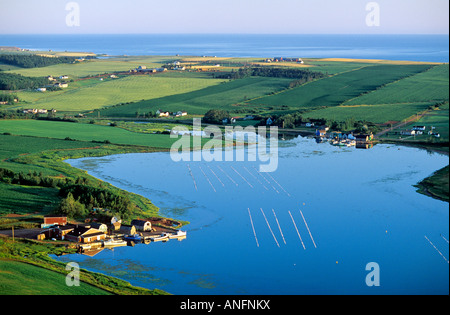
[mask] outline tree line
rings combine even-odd
[[[87,179],[79,177],[75,180],[67,177],[63,178],[58,178],[44,175],[42,172],[31,172],[25,173],[21,172],[17,173],[8,169],[0,168],[0,181],[9,184],[54,188],[59,189],[59,195],[62,199],[58,205],[54,210],[54,214],[59,214],[66,215],[71,218],[84,217],[94,208],[107,208],[113,213],[124,219],[129,218],[134,207],[134,205],[128,196],[119,191],[114,191],[104,187],[100,184],[99,186],[93,186],[91,182]]]
[[[0,54],[0,62],[6,64],[16,66],[23,68],[29,68],[44,67],[58,64],[67,63],[74,63],[77,58],[75,57],[57,56],[53,57],[49,57],[32,54]]]
[[[234,79],[240,79],[247,78],[253,76],[269,77],[284,78],[289,78],[296,79],[294,84],[301,84],[318,79],[327,77],[328,75],[321,72],[317,72],[303,69],[286,68],[264,67],[244,67],[230,73],[219,76],[219,78]]]
[[[0,90],[15,90],[30,89],[34,89],[45,86],[48,82],[47,78],[43,77],[29,77],[23,76],[19,74],[9,73],[0,72]]]
[[[5,102],[10,105],[14,103],[16,99],[17,101],[18,99],[17,95],[13,94],[10,94],[0,93],[0,102]]]

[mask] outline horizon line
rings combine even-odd
[[[429,35],[449,36],[449,33],[376,33],[378,34],[372,33],[227,33],[223,32],[211,33],[198,33],[192,32],[194,33],[3,33],[5,34],[0,33],[0,36],[9,35],[7,36],[28,35],[53,35],[51,36],[60,35],[124,35],[265,35],[263,36],[272,35],[308,35],[312,36],[323,35],[347,35],[370,36],[374,35],[377,36],[383,36],[387,35],[396,36],[400,35],[404,36],[409,35],[413,36],[422,35],[424,36]]]

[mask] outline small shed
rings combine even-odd
[[[144,220],[134,220],[130,223],[136,227],[136,230],[141,231],[151,231],[152,226],[150,221]]]
[[[136,234],[136,227],[133,225],[121,225],[120,230],[120,232],[126,234],[131,235]]]
[[[45,216],[44,219],[44,225],[58,225],[63,226],[67,224],[67,217],[65,216]]]
[[[107,233],[108,228],[106,224],[100,223],[94,222],[96,223],[91,223],[91,227],[99,230],[105,233]]]

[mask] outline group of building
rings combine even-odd
[[[140,66],[134,69],[130,70],[130,72],[135,73],[152,73],[163,72],[167,71],[167,68],[148,68],[145,66]]]
[[[403,130],[399,133],[403,136],[410,136],[423,135],[426,131],[426,126],[413,126],[413,129]],[[440,138],[440,134],[437,132],[435,127],[433,126],[431,126],[429,131],[427,133],[428,135],[433,136],[437,138]]]
[[[297,63],[304,64],[304,61],[300,58],[291,58],[279,57],[275,57],[273,58],[269,58],[265,60],[266,63],[279,62],[295,62]]]
[[[50,239],[65,240],[73,242],[85,244],[102,241],[106,239],[108,234],[113,234],[133,235],[139,232],[152,232],[152,224],[150,220],[133,220],[130,225],[124,225],[121,221],[114,217],[112,218],[110,223],[108,224],[97,222],[93,222],[85,224],[72,224],[68,222],[67,217],[63,216],[44,216],[44,222],[41,226],[42,232],[36,236],[38,240]]]
[[[52,76],[47,76],[47,78],[50,83],[48,84],[44,87],[37,88],[36,91],[40,92],[44,92],[47,91],[48,88],[66,88],[69,86],[67,82],[65,81],[58,82],[57,79]],[[63,76],[59,76],[59,80],[66,80],[70,78],[66,75],[61,75]]]
[[[56,110],[54,109],[46,110],[48,109],[23,109],[23,113],[26,114],[43,114],[52,113],[56,113]]]
[[[173,112],[165,111],[160,109],[155,112],[156,116],[161,117],[167,117],[171,116],[178,117],[186,116],[189,114],[185,111],[181,111]]]

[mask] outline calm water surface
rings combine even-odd
[[[278,170],[270,175],[257,173],[257,162],[172,162],[169,153],[131,154],[68,161],[71,165],[86,170],[92,175],[121,188],[146,196],[161,209],[161,215],[192,222],[183,228],[189,234],[185,240],[117,248],[113,251],[105,250],[91,258],[83,255],[70,255],[57,258],[62,261],[77,261],[81,267],[122,278],[137,286],[162,289],[175,294],[449,294],[448,241],[449,237],[449,217],[448,204],[416,193],[413,185],[448,163],[448,157],[413,148],[379,145],[370,150],[334,147],[327,144],[318,144],[312,139],[301,137],[280,143]],[[365,280],[368,273],[365,269],[368,262],[377,262],[380,267],[381,287],[367,287]],[[445,259],[430,245],[425,236],[441,251]],[[189,172],[189,163],[197,188]],[[250,214],[252,219],[257,240],[252,229]]]

